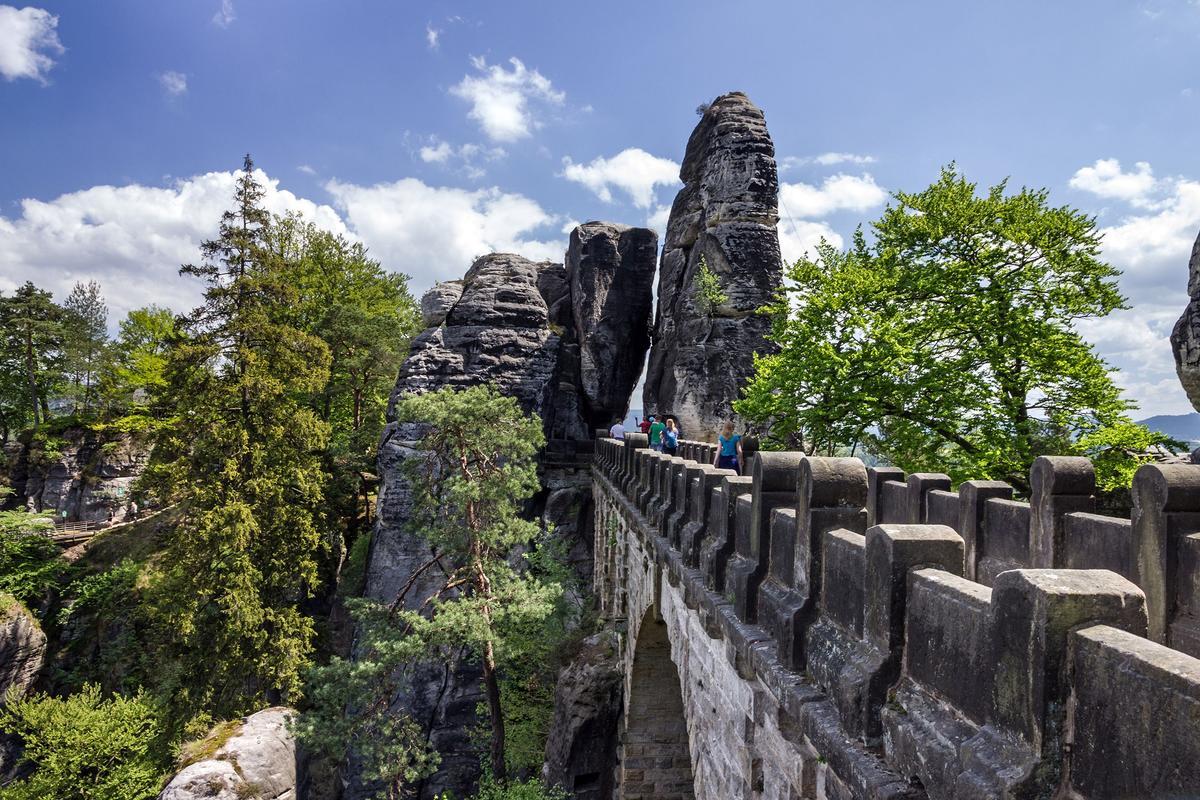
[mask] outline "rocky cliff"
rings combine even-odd
[[[477,258],[461,281],[438,284],[421,301],[427,329],[417,337],[395,385],[393,399],[408,393],[490,383],[542,418],[548,443],[540,465],[542,492],[528,512],[554,525],[585,580],[591,573],[591,496],[587,457],[595,427],[605,427],[624,416],[648,346],[657,237],[652,231],[592,221],[573,230],[564,264],[536,263],[512,254],[493,254]],[[447,791],[464,797],[479,774],[479,752],[468,736],[479,698],[468,666],[456,672],[445,665],[429,665],[398,703],[428,728],[431,740],[443,756],[439,771],[419,789],[421,798]],[[405,529],[412,502],[401,465],[414,454],[421,428],[391,421],[384,430],[379,451],[380,490],[377,522],[367,574],[367,597],[390,602],[428,555],[428,545]],[[347,797],[368,797],[369,788],[350,784]],[[412,595],[424,596],[419,585]]]
[[[1192,251],[1189,263],[1188,292],[1190,299],[1181,317],[1175,325],[1171,335],[1171,341],[1174,352],[1178,377],[1193,406],[1200,411],[1200,237],[1198,237]]]
[[[47,639],[36,619],[21,603],[8,594],[0,593],[0,699],[11,693],[16,697],[23,695],[31,687],[43,665],[46,651]],[[10,777],[20,755],[20,745],[15,737],[0,732],[0,784]]]
[[[185,767],[172,777],[159,796],[159,800],[241,800],[246,797],[261,800],[295,800],[299,796],[296,742],[287,722],[294,711],[284,707],[272,707],[260,711],[234,723],[223,723],[200,744],[212,749],[211,754]]]
[[[6,476],[14,492],[12,503],[26,509],[53,514],[56,521],[78,521],[113,523],[124,521],[129,513],[129,489],[144,468],[149,456],[149,443],[133,435],[122,433],[103,433],[87,428],[70,428],[59,434],[35,438],[28,433],[19,441],[5,445]]]
[[[675,198],[670,214],[659,272],[656,321],[643,398],[645,413],[675,414],[688,438],[712,440],[720,422],[733,416],[731,404],[753,371],[752,353],[767,351],[768,320],[755,312],[770,299],[781,284],[782,268],[776,227],[778,182],[773,145],[761,110],[740,92],[718,96],[703,114],[689,140],[680,173],[684,186]],[[709,310],[697,299],[696,278],[703,262],[717,278],[726,299]]]

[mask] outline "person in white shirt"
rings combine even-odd
[[[625,430],[621,421],[617,421],[610,429],[610,437],[616,439],[623,439],[625,434]]]

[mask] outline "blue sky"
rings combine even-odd
[[[1200,4],[1183,0],[1036,3],[884,2],[401,3],[360,0],[81,0],[7,6],[0,0],[0,291],[29,278],[64,295],[75,280],[100,279],[115,318],[148,301],[183,309],[195,301],[199,287],[175,272],[216,225],[242,154],[250,150],[270,184],[273,209],[296,208],[326,226],[362,239],[388,267],[408,273],[418,294],[438,279],[459,277],[474,256],[495,248],[560,259],[570,225],[595,217],[661,228],[675,190],[677,166],[699,105],[728,90],[743,90],[764,109],[781,166],[783,250],[794,258],[822,235],[836,239],[878,215],[890,190],[924,187],[952,159],[974,180],[1045,186],[1053,199],[1097,214],[1133,309],[1084,328],[1147,414],[1190,411],[1176,380],[1166,336],[1186,301],[1187,258],[1200,221],[1200,167],[1193,134],[1200,126]]]

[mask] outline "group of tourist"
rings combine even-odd
[[[654,415],[649,415],[641,422],[634,418],[640,432],[648,436],[651,449],[669,455],[676,455],[681,435],[681,431],[675,418],[669,415],[660,420]],[[718,468],[728,469],[740,474],[740,467],[742,460],[742,436],[736,433],[733,421],[726,421],[717,439],[718,449],[713,465]],[[625,426],[619,420],[611,426],[609,434],[612,439],[625,439]]]

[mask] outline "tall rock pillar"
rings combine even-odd
[[[778,236],[778,179],[773,145],[761,110],[739,91],[720,96],[706,109],[689,140],[680,175],[684,184],[672,206],[660,265],[656,318],[643,398],[645,413],[675,414],[686,437],[713,440],[722,421],[732,417],[732,403],[753,372],[752,354],[772,348],[766,337],[770,321],[756,311],[772,299],[783,278]],[[707,311],[698,300],[694,284],[702,261],[717,278],[726,301]]]
[[[1190,401],[1195,408],[1200,409],[1200,237],[1198,237],[1192,251],[1189,263],[1188,292],[1190,299],[1181,317],[1175,325],[1170,338],[1174,353],[1178,377]]]

